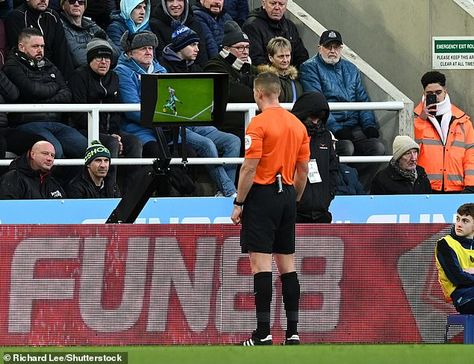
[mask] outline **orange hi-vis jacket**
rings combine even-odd
[[[418,160],[418,164],[425,169],[431,184],[432,190],[447,192],[459,192],[468,186],[474,186],[474,128],[470,117],[457,107],[452,105],[452,117],[446,142],[444,146],[440,136],[435,128],[429,119],[423,120],[418,116],[422,111],[423,106],[421,102],[415,109],[415,118],[414,125],[416,142],[420,145],[420,151]]]

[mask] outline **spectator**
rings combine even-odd
[[[460,314],[474,314],[474,265],[473,261],[474,249],[474,203],[466,203],[457,208],[456,221],[449,234],[442,238],[436,243],[435,254],[439,282],[447,302],[451,302]]]
[[[253,81],[258,72],[256,67],[253,66],[249,58],[249,40],[247,36],[234,21],[230,21],[225,24],[223,42],[223,47],[217,56],[207,62],[204,71],[225,73],[229,74],[229,102],[233,103],[246,102],[254,102],[253,93]],[[221,125],[221,130],[225,131],[229,131],[239,136],[243,139],[244,135],[244,125],[242,113],[226,113],[225,123]]]
[[[71,88],[73,101],[77,103],[101,103],[120,103],[119,80],[117,74],[110,68],[113,55],[113,49],[111,45],[105,38],[105,33],[101,30],[87,45],[87,64],[75,70],[69,82]],[[121,156],[129,158],[140,158],[142,154],[142,145],[136,136],[120,131],[122,114],[118,112],[100,112],[99,117],[99,139],[110,151],[112,159]],[[119,168],[123,173],[122,190],[125,194],[129,187],[133,186],[137,167],[124,166]],[[73,113],[71,117],[73,126],[80,131],[83,135],[87,135],[88,125],[87,113]],[[115,178],[115,168],[111,168],[110,174]]]
[[[240,152],[240,139],[236,136],[230,133],[223,132],[212,126],[202,126],[194,127],[190,126],[186,128],[186,138],[188,143],[196,152],[199,157],[216,158],[220,156],[225,157],[238,157]],[[164,48],[162,65],[166,67],[168,72],[197,72],[201,71],[200,67],[194,64],[196,58],[199,51],[199,37],[194,31],[184,26],[179,26],[173,34],[172,43]],[[235,197],[236,191],[235,183],[236,169],[236,165],[225,164],[227,165],[208,165],[206,166],[213,181],[217,187],[217,196],[231,196]]]
[[[421,82],[424,90],[422,100],[415,109],[415,120],[414,124],[415,132],[415,139],[420,146],[419,163],[426,171],[430,180],[432,191],[439,193],[455,193],[459,192],[474,193],[474,129],[470,117],[464,112],[451,103],[447,89],[445,75],[436,71],[424,73]],[[431,106],[426,100],[433,94],[436,98]]]
[[[254,65],[266,64],[268,60],[266,52],[266,46],[271,38],[278,36],[286,37],[291,43],[292,47],[292,52],[291,56],[293,63],[297,68],[308,59],[309,55],[307,50],[304,45],[296,26],[291,20],[285,17],[287,0],[262,0],[262,6],[251,11],[247,19],[242,27],[243,31],[249,36],[251,45],[250,56]]]
[[[362,83],[360,73],[356,66],[350,62],[341,58],[343,43],[341,35],[337,30],[326,30],[321,36],[317,54],[300,66],[300,78],[304,91],[317,91],[323,93],[329,102],[368,102],[369,99]],[[340,111],[330,113],[327,125],[328,129],[333,133],[338,140],[336,147],[337,154],[341,156],[353,155],[374,156],[385,154],[385,148],[379,137],[379,126],[372,111]],[[379,167],[377,163],[358,163],[356,167],[364,187],[368,192],[372,179]]]
[[[321,93],[315,92],[308,92],[299,97],[293,106],[292,113],[305,124],[310,140],[310,160],[308,164],[308,180],[302,197],[297,207],[296,223],[331,223],[332,219],[332,215],[329,211],[329,206],[335,195],[338,169],[338,159],[333,146],[331,133],[327,130],[325,126],[329,113],[329,106],[325,98]]]
[[[97,141],[93,141],[91,145],[87,149],[84,156],[85,165],[82,172],[70,181],[67,187],[67,194],[69,198],[113,198],[120,197],[120,193],[115,180],[109,173],[109,168],[111,160],[111,155],[108,149]]]
[[[227,22],[232,20],[231,16],[227,14],[223,8],[224,0],[200,0],[200,2],[192,6],[195,18],[200,24],[204,34],[203,42],[207,47],[207,53],[209,59],[217,55],[221,47],[224,34],[224,24]]]
[[[32,146],[31,150],[13,160],[10,165],[9,171],[2,176],[0,180],[0,199],[40,199],[65,198],[65,193],[61,186],[52,176],[51,172],[54,164],[55,156],[54,146],[50,143],[46,141],[39,141]]]
[[[118,9],[119,7],[114,0],[87,0],[87,6],[84,15],[90,18],[102,29],[107,29],[108,25],[109,25],[111,20],[110,16],[112,12]]]
[[[0,158],[5,158],[6,151],[12,152],[17,155],[20,155],[24,153],[34,145],[37,141],[44,140],[44,138],[38,135],[21,131],[15,128],[8,127],[8,122],[7,113],[1,112],[0,115]],[[19,90],[8,78],[2,70],[0,70],[0,104],[11,103],[15,102],[19,96]]]
[[[173,23],[177,22],[188,27],[198,34],[200,39],[200,50],[195,63],[199,64],[203,68],[208,59],[206,39],[200,24],[194,16],[189,3],[188,0],[164,0],[158,4],[155,10],[151,15],[150,24],[151,29],[158,38],[158,46],[156,50],[156,56],[158,59],[161,55],[164,47],[168,44],[170,44],[174,27]]]
[[[357,170],[343,163],[339,163],[337,180],[336,187],[336,195],[363,195],[367,194],[359,179]]]
[[[372,183],[371,189],[370,193],[375,195],[388,194],[427,194],[431,193],[431,189],[429,180],[423,167],[417,165],[419,150],[419,146],[413,139],[408,136],[396,136],[393,143],[393,156],[387,167],[377,173]]]
[[[107,29],[107,33],[114,44],[121,51],[125,51],[122,47],[121,40],[122,35],[127,31],[130,35],[147,30],[150,30],[149,22],[151,10],[150,9],[150,0],[121,0],[120,5],[120,11],[113,12],[111,16],[111,23]]]
[[[262,65],[258,66],[259,72],[271,72],[276,73],[279,77],[281,85],[281,92],[278,100],[283,103],[292,103],[296,102],[297,98],[303,94],[303,89],[299,80],[297,68],[291,65],[291,44],[285,37],[275,37],[270,40],[267,45],[267,51],[270,65]]]
[[[103,31],[96,23],[88,18],[83,16],[87,4],[85,0],[61,0],[61,4],[63,11],[60,15],[64,28],[66,37],[74,68],[84,65],[87,65],[87,43],[93,38],[95,33]],[[113,51],[114,64],[119,56],[119,51],[116,47],[112,47]],[[111,43],[110,38],[106,39]]]
[[[65,51],[68,47],[63,27],[57,12],[49,7],[49,0],[29,0],[10,12],[5,21],[5,25],[7,40],[7,44],[10,50],[17,46],[19,35],[24,28],[36,28],[40,30],[45,42],[45,50],[44,48],[45,57],[51,61],[60,71],[63,76],[68,79],[73,69],[73,65],[70,53]]]
[[[10,55],[4,67],[4,71],[8,78],[18,87],[20,94],[17,103],[29,103],[33,100],[37,103],[69,103],[71,99],[71,93],[65,82],[61,73],[56,66],[49,61],[44,55],[44,39],[40,31],[34,28],[25,28],[19,35],[18,47]],[[9,114],[9,122],[21,131],[28,132],[40,135],[53,144],[55,151],[55,157],[59,158],[68,157],[80,157],[87,146],[87,139],[75,129],[68,126],[61,122],[62,117],[60,113],[54,112],[37,112],[35,113],[17,113]]]
[[[232,18],[235,22],[236,21],[241,27],[249,15],[249,7],[248,0],[224,0],[224,9]]]

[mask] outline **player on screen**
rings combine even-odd
[[[183,103],[176,97],[175,92],[177,91],[170,86],[168,86],[169,97],[168,98],[165,103],[163,107],[163,112],[165,112],[168,110],[173,113],[174,113],[175,117],[177,115],[176,102]]]

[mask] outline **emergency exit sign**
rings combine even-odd
[[[432,37],[432,69],[474,69],[474,37],[462,36],[457,37]]]

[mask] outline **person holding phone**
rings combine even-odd
[[[446,86],[446,76],[438,71],[431,71],[424,74],[421,79],[423,90],[422,100],[414,110],[415,116],[414,124],[416,141],[420,147],[418,164],[426,170],[433,192],[438,193],[474,193],[474,129],[470,117],[463,111],[452,104]]]

